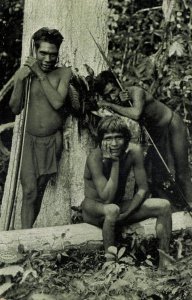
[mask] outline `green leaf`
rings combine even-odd
[[[21,284],[26,281],[27,277],[30,275],[31,275],[35,278],[37,278],[38,277],[37,272],[37,271],[32,268],[30,268],[26,270],[23,274],[22,279],[20,283]]]
[[[112,297],[111,300],[127,300],[127,297],[126,297],[122,295],[116,295]],[[135,298],[135,300],[136,300],[136,299]]]
[[[110,246],[108,249],[108,253],[112,254],[116,256],[117,254],[117,247],[113,246]]]
[[[104,263],[102,267],[103,270],[107,269],[109,266],[114,265],[115,262],[113,261],[108,261]]]
[[[162,8],[164,15],[166,23],[167,22],[169,22],[175,5],[175,0],[163,0]]]
[[[169,57],[173,56],[174,55],[179,56],[179,57],[183,56],[184,52],[184,46],[181,42],[177,41],[176,41],[170,46],[169,51]]]
[[[153,263],[148,259],[146,259],[145,262],[147,265],[152,267],[153,265]]]
[[[178,291],[180,288],[180,286],[177,286],[173,288],[171,292],[174,296]]]
[[[111,265],[107,268],[105,275],[106,274],[107,277],[110,273],[112,274],[115,268],[115,264]]]
[[[108,261],[115,261],[115,255],[110,253],[106,253],[105,256]]]
[[[74,281],[73,279],[72,286],[74,286],[77,290],[79,292],[84,292],[85,290],[85,286],[83,281],[81,280],[75,279]]]
[[[135,264],[132,257],[128,256],[129,257],[123,257],[119,260],[120,264],[122,262],[130,265],[134,265]]]
[[[124,254],[126,250],[126,247],[122,247],[122,249],[121,247],[118,253],[118,259],[120,259]]]
[[[118,280],[111,284],[110,289],[109,287],[109,291],[118,290],[123,287],[129,286],[129,284],[127,280],[119,279]]]

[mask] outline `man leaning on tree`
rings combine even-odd
[[[24,139],[24,146],[21,169],[21,182],[23,194],[21,216],[22,228],[31,228],[33,225],[39,213],[45,188],[51,175],[57,172],[58,164],[62,150],[62,128],[63,122],[60,113],[60,109],[65,103],[66,97],[68,92],[69,82],[71,78],[71,69],[65,66],[61,67],[57,67],[58,55],[60,46],[64,38],[57,29],[42,28],[33,34],[32,38],[34,42],[34,48],[35,56],[28,56],[23,66],[16,72],[14,83],[14,88],[10,102],[10,107],[15,114],[19,114],[23,108],[23,96],[27,79],[31,77],[30,93],[29,100],[26,128]]]

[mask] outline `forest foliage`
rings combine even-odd
[[[109,55],[115,71],[119,76],[123,82],[127,82],[143,86],[154,95],[154,97],[166,104],[181,115],[188,126],[191,130],[192,108],[191,98],[192,82],[192,67],[190,63],[192,56],[192,44],[191,40],[192,26],[192,2],[182,0],[166,1],[148,1],[126,0],[110,0],[109,35]]]
[[[171,247],[172,262],[166,270],[157,269],[158,256],[156,246],[157,244],[156,239],[150,237],[146,238],[140,233],[134,232],[130,232],[126,238],[124,236],[124,245],[121,240],[121,246],[109,248],[109,253],[105,255],[102,249],[93,250],[87,253],[79,248],[73,249],[64,249],[60,251],[25,251],[23,245],[19,245],[18,253],[10,252],[0,254],[0,295],[6,299],[13,300],[82,300],[86,299],[93,300],[127,300],[192,300],[192,294],[191,276],[192,268],[192,259],[191,252],[192,248],[191,231],[186,230],[174,235],[171,242]],[[111,259],[106,261],[106,257]]]
[[[7,0],[1,0],[0,7],[0,38],[1,42],[0,47],[0,89],[2,88],[14,73],[18,69],[20,65],[21,50],[22,44],[22,35],[23,13],[23,0],[15,0],[11,1]]]

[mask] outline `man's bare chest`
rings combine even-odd
[[[46,96],[49,92],[49,86],[46,87],[46,85],[43,86],[43,85],[39,79],[34,77],[32,80],[30,88],[30,99],[34,101],[38,101],[38,103],[41,99],[43,101],[48,97]],[[48,77],[48,84],[53,88],[56,90],[57,90],[59,83],[59,78],[52,78]]]

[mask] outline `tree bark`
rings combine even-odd
[[[60,64],[71,64],[73,68],[78,68],[81,74],[85,73],[84,63],[93,68],[96,74],[106,67],[100,54],[88,32],[89,29],[101,45],[103,49],[107,51],[107,17],[108,13],[107,0],[85,0],[81,1],[77,0],[45,0],[25,0],[22,52],[22,63],[29,54],[30,42],[30,38],[35,31],[42,27],[57,28],[63,35],[65,39],[60,50]],[[88,152],[93,145],[89,132],[85,130],[80,141],[78,137],[77,126],[77,121],[70,116],[67,121],[67,127],[70,133],[69,149],[63,151],[56,183],[54,186],[49,183],[44,195],[42,207],[37,221],[35,226],[41,227],[61,225],[70,223],[70,205],[79,205],[83,198],[83,176],[85,160]],[[12,147],[9,167],[2,204],[2,215],[0,225],[1,230],[6,229],[7,219],[10,209],[10,202],[13,192],[13,182],[16,180],[15,175],[16,163],[20,133],[20,122],[22,115],[16,118],[12,143]],[[21,200],[22,196],[20,185],[17,198],[15,228],[20,228],[20,220]]]

